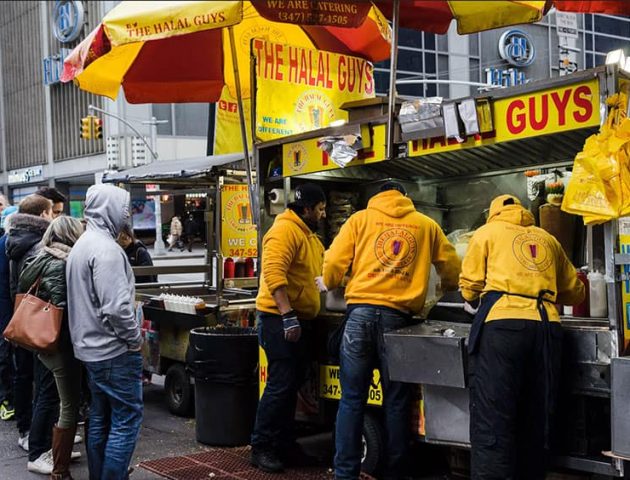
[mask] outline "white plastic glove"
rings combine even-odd
[[[464,311],[472,315],[476,315],[476,314],[478,310],[478,305],[477,308],[473,307],[470,303],[466,302],[464,302]]]
[[[319,292],[327,292],[328,290],[327,286],[324,284],[322,275],[317,277],[315,277],[315,282]]]

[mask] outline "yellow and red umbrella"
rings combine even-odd
[[[275,42],[354,55],[373,61],[385,60],[389,55],[390,28],[381,13],[368,2],[345,1],[301,2],[255,1],[163,1],[159,2],[123,1],[106,15],[99,26],[71,52],[64,62],[62,81],[74,80],[81,89],[114,99],[122,86],[129,103],[161,103],[214,102],[219,99],[223,86],[227,84],[233,97],[249,98],[249,81],[243,81],[243,91],[238,93],[234,76],[234,65],[243,77],[249,78],[249,41],[256,36]],[[233,31],[238,62],[233,63],[229,31]]]
[[[440,34],[446,33],[452,21],[456,20],[459,34],[469,34],[491,29],[539,21],[553,7],[561,11],[580,13],[598,13],[616,15],[630,15],[630,2],[622,0],[569,0],[513,1],[495,0],[491,1],[451,0],[401,0],[400,5],[400,26]],[[379,0],[374,2],[389,19],[393,19],[394,0]]]
[[[385,18],[371,3],[346,0],[327,0],[315,2],[291,2],[271,0],[247,1],[122,1],[107,14],[100,25],[65,58],[61,80],[67,82],[72,80],[83,90],[116,99],[121,86],[129,103],[217,102],[225,84],[237,101],[251,203],[256,219],[258,215],[257,200],[253,186],[242,98],[250,98],[249,80],[241,86],[240,76],[250,77],[250,41],[257,37],[298,47],[314,48],[359,56],[374,61],[387,59],[390,48],[390,29]]]

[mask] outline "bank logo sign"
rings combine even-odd
[[[536,53],[535,47],[531,36],[521,30],[515,29],[504,31],[499,40],[499,51],[500,57],[508,62],[508,63],[517,67],[526,67],[532,64],[535,59]]]
[[[81,34],[85,20],[85,10],[82,2],[78,1],[56,0],[52,15],[53,32],[56,39],[62,43],[67,43],[76,40]]]

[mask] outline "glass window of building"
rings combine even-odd
[[[205,137],[207,136],[208,127],[209,105],[204,103],[188,103],[184,104],[152,104],[152,114],[159,120],[168,120],[168,123],[160,124],[157,127],[159,135],[171,135],[182,136]]]

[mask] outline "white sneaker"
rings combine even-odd
[[[24,436],[20,436],[18,440],[18,445],[23,449],[28,452],[29,450],[29,435],[27,432]]]
[[[50,475],[53,470],[53,463],[52,450],[43,453],[33,462],[29,461],[27,464],[27,470],[31,472],[46,475]]]
[[[74,438],[74,444],[78,444],[82,442],[83,441],[83,437],[81,435],[77,434],[76,434]]]
[[[72,451],[71,454],[71,460],[76,460],[80,459],[82,455],[81,452],[77,451]]]

